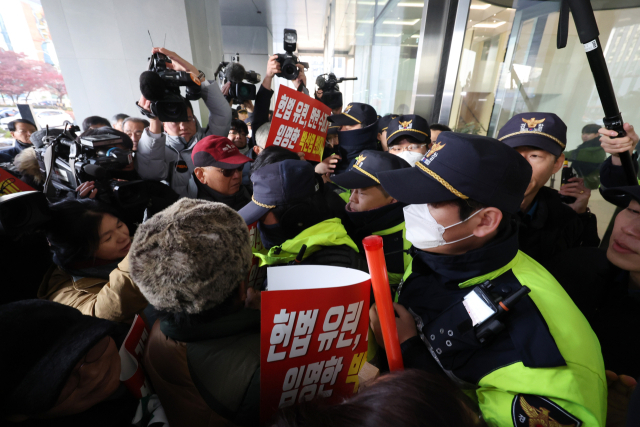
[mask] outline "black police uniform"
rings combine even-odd
[[[383,245],[390,283],[394,289],[401,279],[411,260],[409,253],[411,245],[405,238],[404,216],[403,211],[405,204],[400,202],[397,202],[364,212],[351,211],[348,203],[345,207],[345,211],[352,225],[348,230],[350,236],[358,246],[359,250],[364,253],[362,241],[365,237],[372,235],[380,235],[383,239]],[[364,150],[356,159],[356,163],[346,172],[332,178],[333,182],[341,187],[349,189],[357,189],[380,185],[380,182],[376,176],[380,172],[405,168],[410,168],[409,164],[397,156],[386,152],[370,150]]]
[[[341,155],[341,160],[336,164],[335,173],[338,174],[344,172],[350,168],[358,154],[365,150],[375,150],[378,148],[377,133],[377,114],[374,108],[367,104],[353,102],[347,105],[342,114],[332,115],[328,119],[331,123],[337,126],[350,126],[360,124],[364,124],[362,128],[348,131],[338,131],[339,144],[337,148],[337,154]]]
[[[498,233],[488,244],[460,255],[451,256],[432,253],[427,249],[419,251],[398,292],[398,301],[413,314],[419,335],[403,343],[404,351],[411,354],[411,361],[415,361],[418,348],[431,354],[447,375],[465,389],[474,391],[484,420],[491,426],[524,425],[555,422],[572,425],[604,425],[606,413],[606,380],[598,341],[585,319],[559,284],[545,269],[518,250],[517,230],[507,220],[498,229]],[[521,155],[492,138],[444,132],[415,168],[379,173],[378,178],[385,189],[397,200],[411,204],[435,203],[458,199],[471,199],[509,214],[517,213],[531,177],[531,167]],[[407,223],[407,237],[413,238],[412,226],[419,229],[420,222]],[[478,315],[484,306],[490,307],[488,319]]]
[[[519,212],[520,221],[519,240],[521,250],[544,266],[554,261],[560,252],[575,247],[598,247],[600,240],[597,231],[597,219],[589,210],[581,215],[561,201],[558,191],[548,187],[541,187],[528,212]],[[566,144],[566,125],[556,114],[535,112],[515,115],[499,130],[498,139],[510,147],[529,146],[539,148],[559,157],[564,151]]]

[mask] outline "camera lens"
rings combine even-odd
[[[282,73],[286,79],[293,80],[297,78],[299,73],[299,69],[298,68],[294,63],[290,62],[285,62],[285,63],[282,67]]]

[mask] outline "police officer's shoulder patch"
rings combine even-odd
[[[513,422],[515,427],[535,427],[539,426],[550,427],[579,427],[583,424],[579,419],[567,411],[550,400],[537,395],[517,394],[514,398],[512,405],[512,414]]]

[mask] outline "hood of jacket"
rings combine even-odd
[[[260,332],[260,310],[243,309],[239,311],[212,321],[194,324],[183,324],[179,325],[167,320],[160,321],[160,329],[166,336],[180,342],[195,342],[213,339],[223,338],[248,332]]]

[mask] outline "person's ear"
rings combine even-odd
[[[473,230],[473,234],[477,237],[484,237],[489,235],[497,230],[503,217],[502,212],[497,208],[489,207],[485,208],[477,214],[479,221]]]
[[[195,174],[197,179],[203,184],[206,184],[205,179],[204,172],[204,168],[200,167],[196,167],[194,170],[194,174]]]
[[[259,155],[260,153],[260,147],[257,145],[252,148],[252,149],[256,155]]]
[[[565,157],[564,153],[560,155],[556,161],[553,168],[553,174],[557,173],[562,167],[564,163],[565,159]]]

